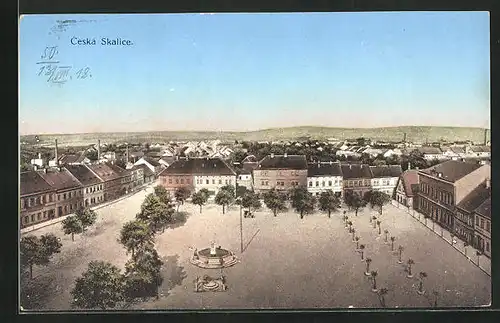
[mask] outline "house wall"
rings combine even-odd
[[[84,206],[87,207],[91,207],[100,203],[104,202],[104,186],[103,182],[98,184],[90,185],[85,186],[82,190],[83,192],[83,198]]]
[[[167,190],[172,193],[179,188],[185,188],[192,192],[194,191],[194,176],[190,174],[170,174],[166,175],[160,175],[160,184]]]
[[[342,176],[314,176],[312,177],[307,177],[307,190],[314,195],[318,195],[322,192],[329,190],[331,190],[335,193],[340,193],[339,196],[342,197],[343,187],[343,180]]]
[[[453,231],[454,213],[454,208],[457,202],[455,196],[455,189],[453,184],[437,178],[419,173],[419,180],[420,186],[418,194],[419,202],[418,209],[420,213],[431,216],[434,221],[437,221],[448,229]]]
[[[302,186],[306,187],[307,183],[307,169],[301,170],[280,169],[266,170],[258,169],[253,170],[254,182],[254,190],[261,192],[269,190],[275,188],[278,190],[289,190],[293,188],[298,186]]]
[[[469,212],[460,208],[457,208],[455,213],[454,224],[454,231],[457,236],[471,245],[473,245],[474,241],[474,215]]]
[[[78,208],[83,207],[84,196],[83,192],[82,187],[73,188],[64,190],[57,190],[56,193],[57,197],[56,204],[56,212],[55,217],[59,217],[74,213]]]
[[[216,195],[220,188],[226,185],[232,185],[234,188],[236,185],[236,175],[217,175],[213,176],[201,175],[194,175],[194,188],[196,192],[197,192],[204,188],[210,191],[212,195]]]
[[[398,181],[398,177],[385,177],[381,178],[372,178],[371,181],[371,185],[373,190],[383,192],[391,197],[391,199],[393,198],[396,186]]]
[[[250,190],[253,188],[253,184],[252,175],[250,174],[239,174],[237,177],[236,182],[238,186],[243,186]]]
[[[474,227],[475,245],[478,249],[482,250],[485,255],[491,258],[491,223],[490,219],[476,213],[474,214],[475,220]]]
[[[104,197],[105,201],[108,201],[113,200],[121,196],[122,186],[122,180],[120,177],[112,180],[105,181],[104,186]]]
[[[372,189],[371,183],[371,179],[369,178],[355,178],[347,179],[343,178],[343,183],[344,195],[346,191],[350,191],[355,192],[361,195],[362,196],[368,191]]]
[[[56,207],[56,196],[55,191],[41,193],[21,196],[20,201],[20,222],[21,228],[32,225],[49,220],[55,217]]]

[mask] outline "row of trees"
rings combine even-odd
[[[118,240],[131,255],[125,266],[124,272],[110,263],[101,261],[94,261],[90,263],[86,272],[76,280],[72,294],[74,298],[72,305],[81,308],[98,308],[102,309],[113,308],[122,303],[127,303],[139,298],[143,299],[154,296],[159,297],[159,288],[163,281],[161,270],[163,262],[155,248],[155,236],[159,231],[163,232],[168,225],[185,219],[185,214],[175,210],[175,204],[169,193],[162,186],[157,186],[152,194],[147,195],[135,220],[125,223],[120,232]],[[184,192],[180,191],[176,195],[177,207],[182,204],[186,197]]]

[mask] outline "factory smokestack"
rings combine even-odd
[[[404,132],[403,141],[404,142],[406,142],[407,136],[406,132],[405,134]]]
[[[100,139],[98,139],[97,148],[97,157],[98,163],[101,159],[101,155],[100,144]]]
[[[126,149],[126,165],[129,161],[129,149],[128,144],[127,142]]]
[[[484,132],[484,145],[487,145],[487,135],[488,129],[485,129]]]
[[[58,150],[58,141],[59,140],[55,139],[55,162],[57,167],[59,165]]]

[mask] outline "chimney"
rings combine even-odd
[[[408,134],[404,133],[403,142],[406,142],[407,135]]]
[[[412,169],[411,168],[411,164],[412,163],[408,162],[408,170]]]
[[[287,153],[285,151],[284,156],[285,159],[287,157]]]
[[[271,153],[270,156],[270,158],[274,158],[274,153]]]
[[[443,178],[442,177],[443,174],[440,172],[438,172],[437,175],[439,178]]]
[[[56,166],[59,165],[58,150],[58,141],[59,140],[55,139],[55,162]]]
[[[38,153],[38,159],[41,159],[41,153]]]
[[[126,149],[126,165],[129,161],[129,151],[128,144],[127,142]]]
[[[487,131],[489,130],[485,129],[484,134],[484,145],[488,144],[487,143]]]
[[[491,179],[489,178],[487,178],[485,182],[485,186],[487,189],[491,188]]]
[[[97,162],[100,162],[101,157],[100,144],[100,139],[98,139],[97,146]]]
[[[46,175],[47,172],[47,168],[44,168],[43,171]]]

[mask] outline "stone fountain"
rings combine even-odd
[[[192,264],[201,268],[210,269],[216,269],[230,267],[239,262],[238,258],[230,251],[222,248],[220,246],[216,247],[214,242],[211,247],[200,250],[199,251],[196,249],[190,261]]]

